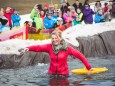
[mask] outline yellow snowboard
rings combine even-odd
[[[83,75],[88,74],[88,71],[90,71],[85,68],[76,68],[78,69],[74,69],[70,71],[74,74]],[[101,68],[92,68],[91,74],[97,74],[102,73],[107,71],[109,70],[105,67]]]

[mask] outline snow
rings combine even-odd
[[[115,26],[115,20],[113,20],[110,22],[103,23],[88,25],[89,24],[85,25],[87,24],[77,25],[69,28],[63,32],[63,37],[66,41],[75,46],[78,47],[79,45],[78,41],[75,39],[78,37],[86,37],[95,35],[103,32],[108,31],[115,30],[114,28]]]
[[[31,17],[30,19],[30,14],[27,14],[19,16],[21,17],[20,25],[23,26],[26,20],[27,21],[32,21]]]
[[[94,23],[90,25],[88,23],[87,25],[85,24],[77,25],[69,28],[63,32],[62,36],[66,41],[75,46],[78,47],[79,45],[78,41],[75,39],[78,37],[86,37],[95,35],[106,31],[110,31],[115,30],[114,28],[115,26],[115,19],[114,19],[110,22],[109,22],[97,24]],[[17,51],[21,48],[24,48],[28,46],[35,45],[40,45],[44,44],[51,43],[51,39],[47,40],[39,41],[41,40],[27,40],[15,39],[11,39],[13,40],[8,40],[1,42],[0,43],[0,54],[21,54]],[[33,21],[30,18],[30,14],[24,14],[26,15],[22,15],[21,18],[21,26],[23,26],[24,22],[27,21]],[[91,3],[91,7],[92,9],[95,3]],[[102,1],[102,5],[104,2],[106,1]]]
[[[0,54],[17,54],[17,55],[21,53],[18,51],[18,50],[22,48],[24,48],[28,46],[35,45],[40,45],[48,43],[51,43],[51,40],[50,39],[41,41],[39,40],[34,41],[36,40],[28,40],[14,39],[10,39],[12,40],[8,40],[1,42],[0,43],[0,50],[1,48]]]

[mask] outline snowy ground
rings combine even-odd
[[[73,45],[78,47],[79,45],[78,41],[75,39],[78,37],[83,37],[92,36],[96,34],[101,33],[106,31],[115,30],[114,28],[115,26],[115,19],[114,19],[110,22],[109,22],[97,24],[85,25],[87,24],[77,25],[73,27],[68,28],[67,30],[63,32],[63,35],[62,35],[65,40],[70,43],[73,44]],[[50,38],[49,40],[42,40],[44,41],[36,40],[38,41],[31,40],[27,40],[15,39],[11,39],[13,40],[8,40],[1,42],[0,43],[0,54],[19,54],[18,49],[22,48],[32,45],[44,44],[49,43],[51,42]],[[23,27],[24,22],[27,21],[32,21],[29,16],[31,15],[29,14],[25,14],[27,15],[22,15],[21,17],[22,21],[21,19],[21,24]],[[93,5],[96,3],[91,3],[91,7],[93,8]],[[102,2],[102,3],[103,4],[105,1]]]

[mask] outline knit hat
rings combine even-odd
[[[48,4],[44,4],[44,9],[45,7],[48,8]]]
[[[57,9],[58,5],[59,4],[54,4],[54,8],[55,6]]]

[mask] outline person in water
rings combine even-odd
[[[68,76],[69,74],[68,65],[67,63],[69,54],[70,55],[72,55],[77,58],[81,60],[84,65],[85,65],[88,70],[91,70],[92,67],[91,66],[88,62],[88,61],[84,55],[77,50],[72,47],[73,46],[68,45],[62,37],[62,32],[59,30],[54,30],[51,34],[51,43],[49,44],[40,45],[36,45],[30,46],[23,50],[23,52],[26,51],[42,52],[47,52],[49,54],[50,58],[50,66],[48,72],[48,74],[52,76],[53,75],[57,75],[55,76],[59,75]]]

